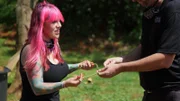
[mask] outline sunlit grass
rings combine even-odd
[[[8,60],[9,60],[11,56],[14,56],[12,55],[16,53],[14,52],[16,52],[14,47],[12,46],[15,45],[14,41],[12,41],[7,44],[7,39],[0,38],[0,66],[6,66],[8,62]],[[8,83],[11,83],[13,81],[15,73],[13,72],[11,72],[11,74],[8,78]]]
[[[89,77],[92,79],[92,83],[88,83],[87,80],[89,78],[85,78],[80,85],[76,88],[67,88],[60,90],[61,98],[62,101],[141,101],[142,97],[143,91],[139,84],[139,80],[138,75],[137,73],[122,73],[110,79],[105,79],[101,78],[96,75]],[[83,70],[77,71],[69,75],[66,79],[73,76],[73,75],[82,73],[86,76],[96,73],[96,69],[89,71],[81,71]]]
[[[9,58],[16,52],[14,47],[10,46],[7,44],[6,45],[7,40],[2,38],[0,38],[0,66],[5,66],[7,63]],[[13,40],[11,44],[14,44]]]
[[[97,68],[93,68],[95,69],[88,71],[82,70],[78,70],[69,75],[65,79],[72,77],[75,75],[80,75],[78,74],[83,73],[85,77],[88,77],[92,79],[92,83],[88,83],[88,78],[85,78],[80,85],[76,88],[68,88],[60,90],[61,97],[61,101],[141,101],[142,97],[143,91],[139,84],[139,80],[138,73],[130,72],[132,73],[122,73],[114,77],[109,79],[105,79],[101,78],[94,73],[96,73]],[[103,63],[108,57],[112,57],[115,55],[108,55],[103,52],[101,52],[95,51],[94,53],[88,54],[72,53],[64,54],[64,57],[68,62],[69,63],[73,62],[74,63],[82,61],[86,59],[90,60],[98,64],[98,68],[101,68],[103,67]],[[115,53],[119,55],[119,56],[129,51],[123,51],[120,53]],[[91,77],[92,74],[95,74]]]

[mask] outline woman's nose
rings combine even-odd
[[[62,27],[62,25],[60,21],[57,22],[57,27]]]

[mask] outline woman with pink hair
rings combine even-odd
[[[32,13],[30,28],[28,34],[28,38],[26,43],[22,49],[21,51],[20,58],[20,72],[22,80],[22,84],[23,88],[22,91],[22,95],[20,101],[60,101],[59,90],[65,87],[74,87],[78,86],[83,78],[82,74],[78,76],[73,77],[63,81],[60,81],[64,78],[70,73],[79,68],[86,70],[92,69],[94,67],[94,63],[87,60],[84,61],[76,64],[67,64],[63,59],[60,54],[61,54],[60,46],[58,43],[58,39],[60,35],[61,22],[65,22],[63,16],[58,8],[52,4],[48,3],[45,0],[44,2],[38,3]]]

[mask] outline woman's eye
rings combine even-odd
[[[53,21],[52,23],[55,24],[53,23],[57,23],[57,21]]]
[[[61,22],[59,20],[55,20],[51,23],[56,23]]]

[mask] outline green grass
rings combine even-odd
[[[0,38],[0,66],[5,66],[7,63],[9,58],[13,55],[14,55],[15,51],[16,53],[15,48],[10,44],[14,44],[13,40],[11,43],[7,43],[7,40],[2,38]]]
[[[131,72],[129,73],[122,73],[112,78],[108,79],[101,78],[95,74],[96,73],[96,67],[92,70],[87,71],[83,70],[78,70],[74,72],[67,76],[64,80],[68,78],[75,76],[73,75],[78,75],[81,73],[83,73],[85,77],[94,74],[96,75],[91,76],[90,78],[92,78],[92,83],[88,83],[87,80],[88,78],[85,78],[82,82],[78,87],[71,87],[63,89],[60,90],[61,100],[62,101],[141,101],[143,93],[143,91],[139,84],[139,80],[138,73]],[[115,53],[108,54],[101,51],[99,51],[95,50],[94,52],[86,54],[87,53],[73,52],[63,52],[63,56],[65,60],[68,63],[75,63],[80,62],[87,59],[92,61],[98,64],[100,69],[101,67],[102,69],[102,65],[105,59],[109,57],[118,56],[124,54],[128,52],[127,50],[121,51],[119,51]],[[0,53],[0,66],[4,66],[6,65],[8,60],[15,52],[14,46],[13,48],[12,45],[7,45],[6,42],[8,40],[0,38],[0,48],[1,46]],[[18,101],[15,95],[11,94],[12,95],[8,95],[8,101]],[[14,73],[8,77],[8,82],[10,83],[13,81],[14,77]],[[10,43],[14,45],[14,42]]]
[[[9,58],[10,60],[10,57],[14,55],[16,51],[15,52],[15,47],[14,46],[15,42],[13,41],[6,41],[8,40],[4,38],[0,38],[0,66],[6,66],[6,63],[7,65]],[[8,83],[14,82],[13,81],[14,77],[15,73],[16,72],[11,72],[11,74],[8,78]]]
[[[122,73],[112,78],[108,79],[101,78],[95,74],[97,69],[94,69],[89,71],[82,70],[78,70],[67,76],[65,79],[72,77],[75,75],[80,75],[78,74],[83,73],[85,77],[90,75],[94,74],[96,75],[94,75],[91,77],[93,81],[92,83],[87,83],[88,79],[87,81],[88,78],[85,78],[82,82],[77,88],[71,87],[72,88],[61,89],[60,92],[61,97],[61,101],[141,101],[143,93],[143,89],[141,88],[139,84],[139,80],[138,73],[131,72],[129,73]],[[93,53],[87,54],[78,53],[76,52],[66,53],[63,55],[65,59],[68,63],[74,63],[82,61],[87,59],[92,61],[98,64],[101,69],[104,61],[104,60],[108,58],[108,57],[112,57],[115,55],[109,54],[105,54],[104,52],[98,51],[94,51]],[[115,53],[117,57],[118,56],[119,56],[128,52],[129,51],[126,50]]]
[[[92,83],[87,83],[87,78],[84,79],[80,85],[76,88],[73,87],[69,88],[61,89],[60,91],[61,97],[61,101],[141,101],[142,97],[143,91],[139,84],[138,74],[136,73],[132,73],[122,73],[112,78],[108,79],[101,78],[96,75],[95,75],[89,78],[92,78]],[[82,73],[86,76],[96,73],[96,69],[89,71],[84,71],[82,70],[76,71],[69,75],[66,79],[76,74],[77,75],[81,73]]]

